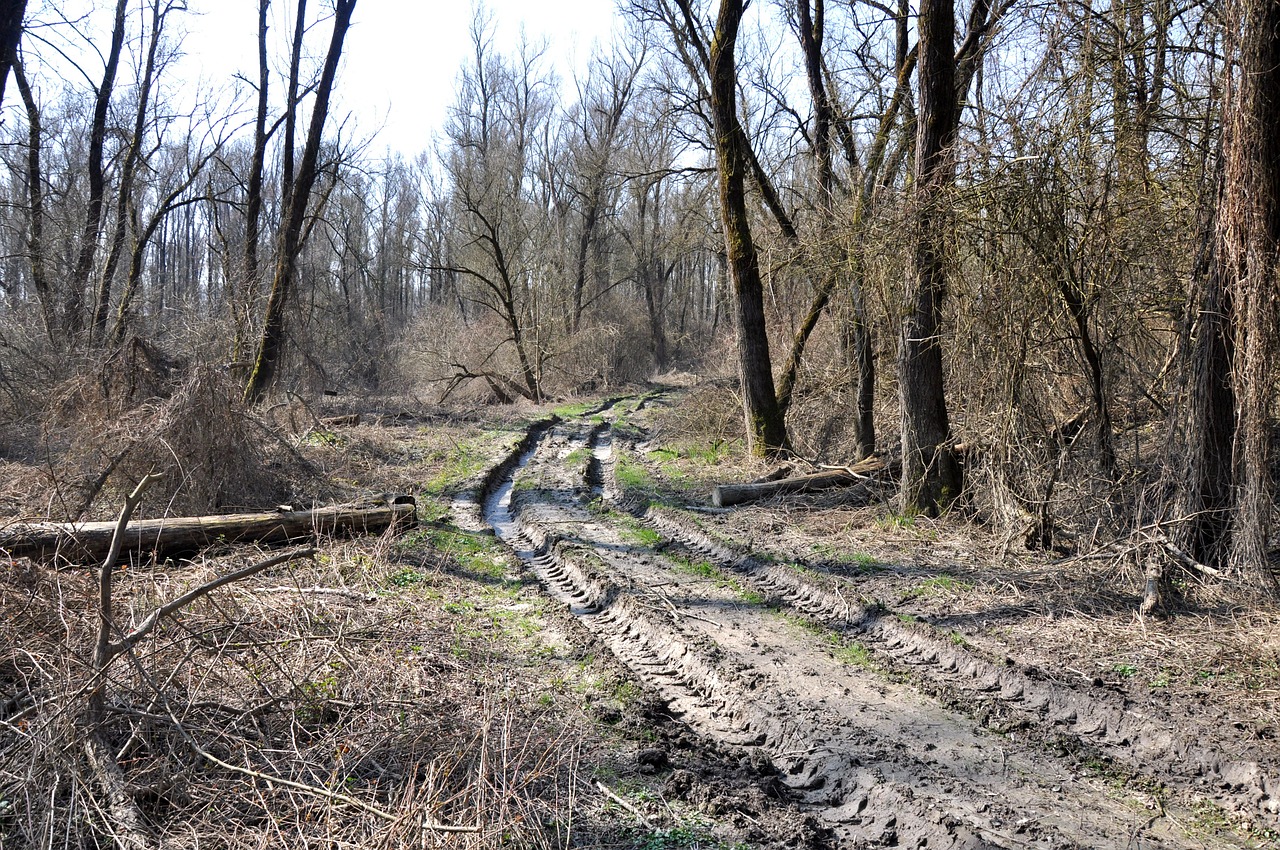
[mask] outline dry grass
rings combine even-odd
[[[5,701],[0,729],[0,836],[8,846],[93,846],[120,828],[112,816],[107,793],[78,745],[90,733],[99,736],[113,753],[146,827],[169,846],[193,846],[213,840],[220,846],[421,846],[490,847],[507,841],[526,847],[565,846],[568,801],[576,792],[583,731],[547,712],[530,694],[546,684],[512,671],[538,628],[521,622],[517,591],[480,594],[448,572],[457,566],[434,554],[415,552],[406,560],[392,541],[330,545],[315,564],[274,570],[200,600],[107,670],[105,717],[97,729],[87,728],[96,587],[87,575],[34,568],[7,577],[0,589],[0,640],[8,649],[0,660],[0,693]],[[150,570],[122,576],[115,615],[121,623],[136,622],[153,606],[246,560],[247,554],[228,560],[201,560],[178,572]],[[453,825],[475,831],[438,833],[429,824]]]
[[[305,501],[325,494],[313,471],[290,448],[284,435],[263,423],[240,402],[240,386],[220,370],[200,363],[182,371],[145,348],[134,363],[109,363],[97,373],[66,380],[53,389],[40,415],[39,439],[11,457],[0,503],[10,512],[31,518],[96,519],[112,515],[123,495],[148,472],[165,476],[143,504],[139,516],[187,515],[266,506],[288,501]]]
[[[400,538],[325,541],[314,561],[277,567],[217,591],[187,608],[106,669],[102,719],[91,716],[96,584],[87,573],[7,561],[0,578],[0,847],[106,847],[126,833],[110,780],[89,759],[84,742],[97,739],[121,770],[118,783],[148,845],[171,847],[565,847],[596,843],[636,847],[631,815],[610,805],[593,781],[634,781],[629,723],[645,724],[631,700],[643,698],[567,637],[563,615],[516,575],[493,539],[432,523]],[[303,442],[308,460],[353,490],[388,482],[420,496],[430,512],[509,444],[520,423],[500,417],[488,423],[403,424],[342,429],[339,442]],[[240,551],[165,568],[126,569],[117,574],[114,616],[124,629],[163,601],[259,558],[259,552]],[[618,725],[597,721],[600,706]]]

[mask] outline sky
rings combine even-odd
[[[380,155],[385,149],[411,157],[430,147],[433,134],[442,128],[453,100],[456,78],[469,53],[473,5],[467,0],[358,0],[337,79],[337,116],[348,111],[366,133],[381,127],[370,151]],[[562,79],[569,80],[575,67],[584,67],[594,44],[608,45],[615,27],[622,27],[615,0],[484,0],[496,26],[497,47],[507,51],[516,44],[522,27],[530,40],[547,39],[550,58]],[[237,72],[256,80],[256,0],[190,0],[184,44],[183,76],[203,76],[210,81],[225,80]],[[318,53],[326,49],[332,27],[325,21],[309,40]],[[294,3],[277,1],[280,17],[272,19],[276,37],[289,24],[285,17]],[[309,8],[325,4],[328,0],[310,0]]]

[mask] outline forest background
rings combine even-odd
[[[245,4],[239,38],[257,66],[192,88],[182,36],[202,23],[177,0],[117,0],[72,15],[62,4],[5,3],[0,329],[0,452],[46,478],[49,517],[72,520],[108,510],[159,446],[202,471],[172,477],[156,505],[199,512],[259,502],[273,494],[249,474],[248,428],[233,413],[295,393],[417,394],[441,403],[535,401],[638,383],[678,366],[725,379],[741,409],[743,451],[846,463],[877,451],[902,460],[901,510],[935,514],[955,507],[1028,546],[1073,551],[1117,539],[1134,539],[1151,609],[1207,577],[1226,577],[1235,596],[1275,593],[1271,548],[1277,209],[1275,10],[1263,2],[944,3],[631,1],[618,4],[613,34],[558,74],[550,47],[534,37],[500,38],[494,15],[477,8],[443,128],[418,154],[393,153],[346,110],[367,97],[341,54],[364,9],[353,1]],[[193,407],[218,411],[181,443]]]

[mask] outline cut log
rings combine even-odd
[[[809,474],[772,481],[744,484],[723,484],[715,486],[710,497],[714,506],[725,507],[784,494],[804,493],[874,482],[890,468],[883,458],[869,457],[850,467],[832,468]]]
[[[160,559],[193,554],[214,544],[249,543],[274,544],[328,535],[380,533],[389,528],[408,528],[416,524],[416,501],[410,495],[393,495],[378,501],[298,510],[138,520],[131,522],[125,532],[121,555],[132,560],[153,558]],[[83,564],[100,562],[107,554],[116,522],[16,524],[0,530],[0,551],[12,557],[28,557],[38,560]]]

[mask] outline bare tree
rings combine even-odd
[[[134,202],[134,181],[139,164],[145,165],[144,147],[153,87],[157,74],[157,60],[164,24],[168,15],[176,9],[185,9],[185,4],[174,0],[151,0],[149,33],[142,77],[139,83],[134,123],[120,169],[117,191],[114,229],[101,275],[90,330],[91,341],[100,341],[105,333],[112,292],[113,282],[124,245],[126,233],[131,218],[130,209]]]
[[[1280,121],[1280,6],[1269,0],[1236,0],[1227,7],[1240,70],[1228,78],[1224,100],[1223,185],[1215,232],[1214,274],[1222,275],[1234,320],[1234,360],[1232,370],[1237,411],[1234,456],[1238,500],[1233,521],[1230,566],[1261,592],[1274,593],[1279,589],[1267,562],[1267,539],[1272,525],[1273,493],[1270,466],[1270,444],[1276,373],[1273,363],[1277,348],[1277,309],[1275,293],[1280,283],[1277,252],[1280,247],[1280,138],[1272,131]]]
[[[918,112],[914,190],[916,236],[907,271],[906,311],[902,323],[898,357],[902,426],[903,473],[901,487],[905,510],[936,514],[960,493],[960,468],[949,441],[951,437],[944,387],[941,328],[943,301],[947,293],[945,203],[955,175],[954,149],[959,125],[959,106],[956,95],[956,63],[953,51],[955,22],[952,0],[922,0],[918,22],[920,45]]]
[[[570,181],[570,186],[580,205],[582,218],[574,263],[570,331],[576,333],[579,328],[584,307],[590,253],[596,248],[600,218],[606,203],[607,182],[620,131],[644,57],[642,47],[637,54],[609,59],[596,57],[589,67],[587,80],[579,85],[579,107],[573,130],[575,138],[571,148],[574,152],[576,174]]]
[[[84,327],[84,299],[92,273],[101,234],[106,181],[103,159],[107,130],[107,120],[118,67],[124,41],[128,0],[117,0],[111,40],[101,83],[96,88],[93,114],[88,145],[88,180],[89,192],[76,262],[73,270],[63,320],[67,332],[73,339]]]
[[[7,81],[10,70],[18,60],[17,51],[22,32],[27,0],[3,0],[0,4],[0,104],[2,104]]]
[[[540,254],[539,234],[552,226],[545,218],[551,199],[538,202],[533,195],[540,174],[548,174],[539,162],[538,141],[549,133],[550,82],[541,72],[542,49],[524,42],[512,62],[495,52],[486,20],[478,14],[472,26],[473,57],[461,78],[459,100],[448,126],[451,145],[446,165],[459,240],[450,264],[434,270],[459,275],[467,282],[466,299],[498,319],[505,333],[476,364],[455,363],[461,377],[483,377],[501,398],[519,394],[535,400],[542,399],[542,368],[546,352],[538,337],[546,329],[539,319],[548,281]],[[509,345],[516,358],[514,379],[503,370],[490,367],[494,356]]]
[[[303,243],[303,230],[311,194],[318,176],[320,148],[338,65],[356,0],[336,0],[333,19],[333,31],[313,104],[308,134],[296,177],[292,179],[287,165],[284,173],[289,180],[278,242],[275,272],[253,370],[246,385],[245,400],[259,402],[275,381],[285,338],[285,312],[296,274],[298,257]],[[289,109],[297,108],[292,102]]]

